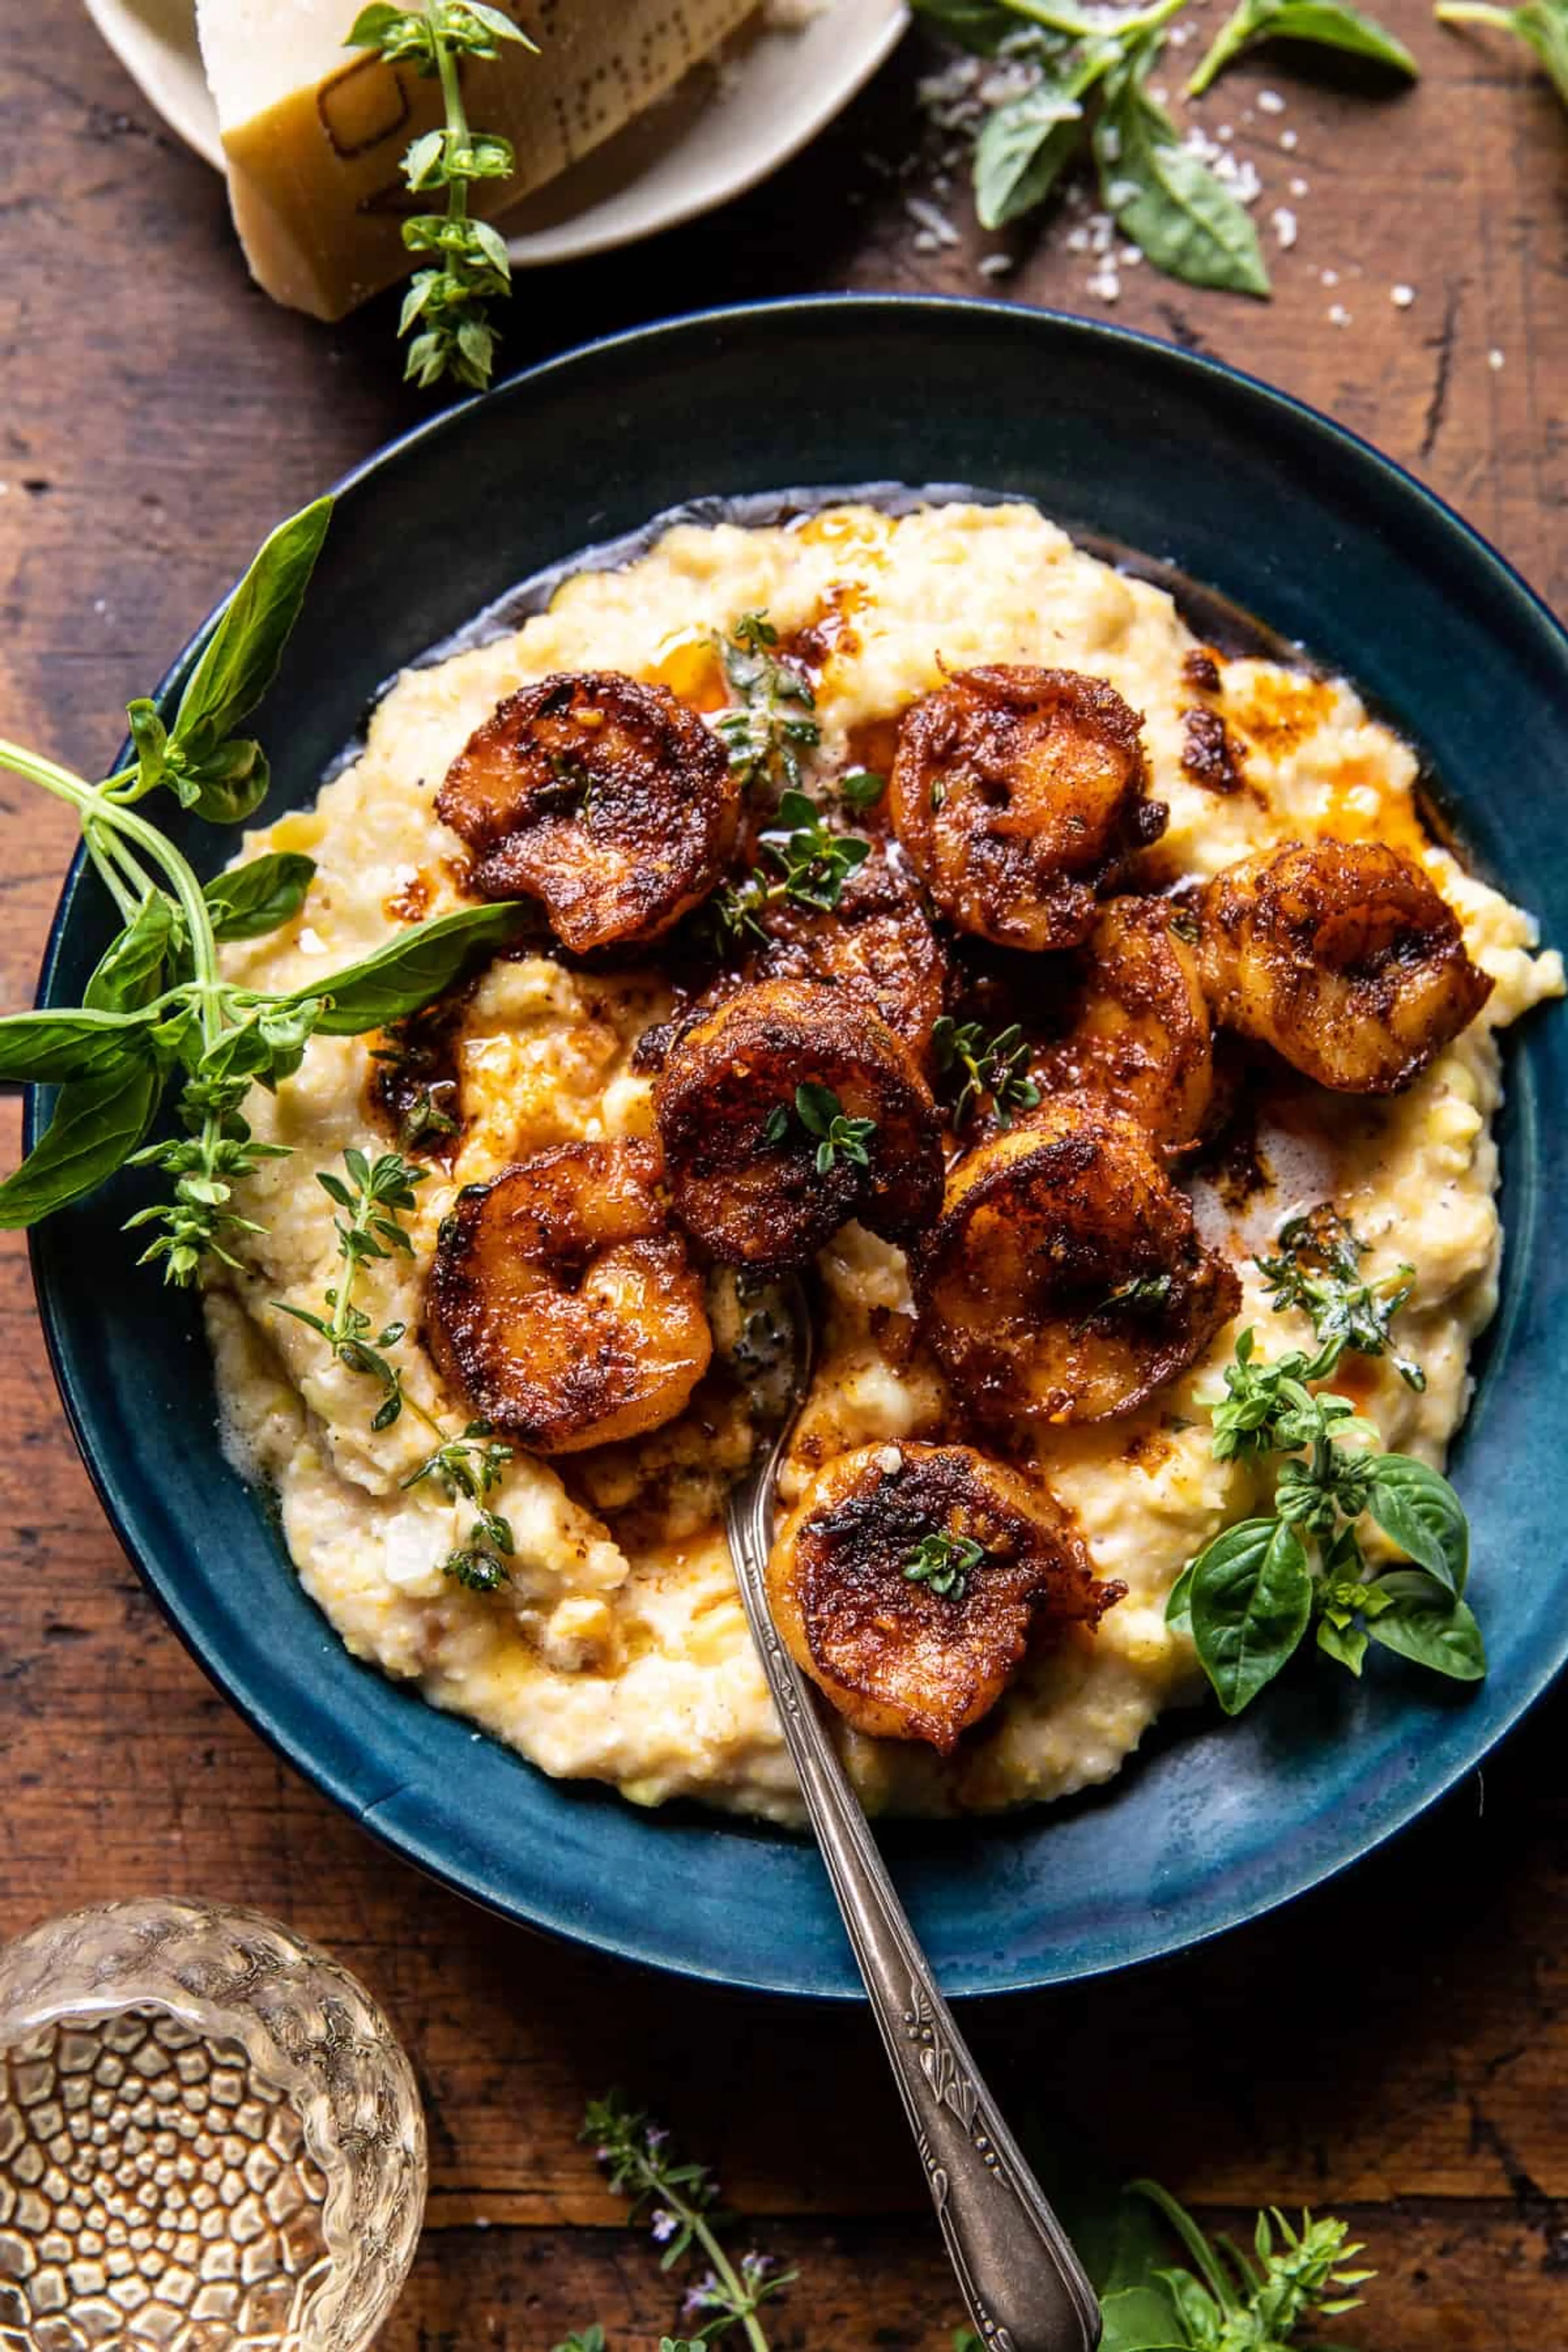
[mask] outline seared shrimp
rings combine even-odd
[[[847,988],[777,979],[743,988],[674,1041],[657,1083],[655,1103],[675,1213],[690,1232],[720,1259],[774,1270],[803,1264],[851,1216],[889,1239],[900,1239],[934,1215],[942,1193],[939,1127],[933,1098],[907,1045]]]
[[[913,886],[887,854],[875,854],[848,877],[834,911],[816,911],[782,900],[766,913],[769,944],[756,958],[756,977],[765,979],[795,977],[847,986],[866,1002],[922,1058],[943,1007],[946,975],[944,953]]]
[[[1071,671],[994,666],[965,671],[916,704],[903,719],[889,791],[894,829],[941,910],[961,929],[1005,945],[1040,950],[1071,947],[1085,938],[1094,920],[1097,897],[1121,876],[1131,856],[1163,832],[1168,812],[1148,798],[1140,717],[1107,682]]]
[[[1493,983],[1468,958],[1457,916],[1420,868],[1406,856],[1384,845],[1322,839],[1310,845],[1291,844],[1229,867],[1210,881],[1202,902],[1201,970],[1218,1021],[1267,1045],[1326,1088],[1384,1095],[1406,1086],[1480,1012]]]
[[[1074,1526],[1048,1492],[963,1445],[885,1444],[865,1446],[833,1460],[816,1476],[776,1540],[767,1572],[774,1622],[794,1657],[856,1729],[871,1737],[924,1741],[947,1756],[962,1735],[994,1706],[1018,1668],[1037,1614],[1092,1625],[1125,1588],[1097,1581]]]
[[[1066,1033],[1037,1054],[1031,1073],[1046,1092],[1093,1090],[1134,1118],[1158,1143],[1173,1149],[1194,1141],[1205,1122],[1215,1087],[1210,1018],[1199,969],[1194,921],[1174,904],[1160,898],[1121,898],[1104,907],[1084,948]]]
[[[646,1143],[584,1140],[549,1148],[483,1185],[463,1191],[442,1225],[426,1295],[427,1340],[437,1367],[479,1417],[538,1454],[563,1454],[637,1435],[679,1414],[710,1360],[711,1347],[701,1284],[659,1198],[658,1153]]]
[[[1188,1199],[1172,1185],[1146,1133],[1135,1120],[1092,1096],[1048,1098],[1023,1122],[969,1153],[951,1173],[941,1222],[915,1244],[911,1255],[924,1328],[962,1405],[1001,1426],[1089,1422],[1130,1411],[1192,1362],[1240,1305],[1240,1286],[1233,1266],[1199,1244]]]
[[[701,901],[714,885],[735,836],[740,794],[725,751],[701,719],[666,689],[609,671],[551,676],[508,697],[475,733],[452,766],[437,797],[437,813],[478,855],[473,885],[484,898],[530,896],[542,901],[554,932],[568,949],[579,953],[616,941],[654,940]]]

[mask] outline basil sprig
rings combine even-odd
[[[1092,137],[1102,199],[1122,235],[1159,268],[1187,283],[1267,297],[1271,287],[1255,227],[1246,209],[1207,166],[1184,146],[1173,121],[1148,89],[1148,75],[1160,52],[1162,37],[1150,33],[1133,46],[1110,73]]]
[[[1206,89],[1223,68],[1243,52],[1267,40],[1289,39],[1361,57],[1413,79],[1418,77],[1419,66],[1406,47],[1371,17],[1338,0],[1242,0],[1219,32],[1186,87],[1194,98]]]
[[[263,937],[298,916],[316,869],[309,857],[270,852],[202,885],[180,851],[135,805],[161,786],[200,816],[233,823],[252,813],[267,788],[268,765],[258,743],[236,732],[270,686],[303,602],[331,511],[323,499],[270,536],[217,623],[167,728],[150,701],[130,705],[133,762],[97,785],[17,745],[0,741],[0,764],[75,806],[89,856],[123,922],[86,985],[83,1005],[0,1017],[0,1082],[58,1085],[52,1121],[21,1167],[0,1185],[0,1227],[26,1226],[93,1192],[127,1162],[156,1168],[170,1181],[168,1196],[129,1219],[129,1227],[151,1229],[142,1261],[161,1262],[167,1279],[187,1285],[209,1255],[233,1264],[231,1244],[254,1225],[233,1207],[234,1187],[282,1148],[256,1142],[242,1108],[254,1084],[271,1089],[298,1070],[312,1033],[362,1034],[408,1015],[446,987],[472,951],[500,943],[516,913],[510,905],[476,907],[407,929],[363,961],[283,995],[231,985],[218,969],[218,941]],[[146,1143],[163,1104],[172,1105],[181,1133]]]
[[[1168,1596],[1166,1622],[1188,1633],[1225,1712],[1236,1716],[1280,1672],[1311,1629],[1319,1651],[1359,1676],[1371,1643],[1456,1681],[1479,1681],[1487,1670],[1483,1636],[1464,1596],[1469,1568],[1469,1531],[1462,1504],[1448,1481],[1416,1457],[1377,1451],[1378,1433],[1346,1397],[1321,1389],[1347,1351],[1390,1357],[1410,1386],[1424,1386],[1418,1369],[1394,1350],[1387,1326],[1408,1292],[1408,1269],[1400,1269],[1391,1291],[1363,1284],[1359,1265],[1365,1247],[1333,1213],[1319,1210],[1310,1229],[1337,1245],[1337,1297],[1321,1273],[1296,1303],[1310,1313],[1322,1343],[1312,1357],[1296,1349],[1270,1362],[1258,1359],[1252,1329],[1240,1333],[1221,1396],[1210,1404],[1214,1456],[1263,1465],[1277,1455],[1272,1509],[1226,1528],[1188,1563]],[[1401,1564],[1374,1572],[1364,1555],[1358,1526],[1368,1516],[1402,1556]],[[1260,1262],[1272,1277],[1296,1262],[1287,1254]],[[1300,1250],[1309,1220],[1289,1230]]]

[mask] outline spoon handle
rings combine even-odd
[[[1098,2302],[1065,2234],[982,2079],[917,1941],[810,1689],[774,1629],[766,1590],[773,1480],[768,1476],[731,1499],[729,1532],[742,1597],[816,1836],[928,2179],[935,2210],[972,2323],[988,2352],[1093,2352],[1101,2334]]]

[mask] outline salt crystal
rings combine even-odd
[[[1505,364],[1505,355],[1501,349],[1494,347],[1488,352],[1488,366],[1493,372],[1500,372]]]
[[[1352,315],[1342,304],[1337,302],[1330,307],[1327,315],[1330,322],[1338,328],[1342,328],[1352,323]]]
[[[1281,132],[1279,142],[1280,149],[1288,152],[1294,152],[1298,145],[1298,133],[1291,128]]]
[[[1390,299],[1394,306],[1401,309],[1407,309],[1412,305],[1415,298],[1415,289],[1406,284],[1401,283],[1392,286]]]
[[[1326,268],[1321,274],[1321,284],[1326,289],[1331,289],[1339,284],[1339,274],[1337,270]]]
[[[1276,206],[1270,217],[1279,247],[1287,251],[1296,245],[1298,234],[1298,225],[1296,214],[1287,206]]]
[[[937,247],[957,247],[962,242],[959,231],[951,217],[939,207],[926,199],[913,195],[905,197],[905,212],[917,227],[933,240],[931,247],[920,247],[917,238],[917,249],[933,249]]]
[[[1279,91],[1271,88],[1266,88],[1257,93],[1257,103],[1258,110],[1267,114],[1278,116],[1286,110],[1286,100]]]
[[[980,258],[977,264],[978,274],[989,278],[998,278],[1007,274],[1016,267],[1015,257],[1008,253],[999,251],[987,254]]]
[[[1295,200],[1303,198],[1310,193],[1310,184],[1305,178],[1293,177],[1289,184],[1289,193]]]

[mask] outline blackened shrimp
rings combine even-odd
[[[583,1141],[549,1148],[483,1185],[461,1192],[442,1226],[426,1294],[427,1341],[439,1370],[485,1422],[539,1454],[563,1454],[640,1434],[679,1415],[710,1360],[712,1349],[700,1282],[679,1235],[671,1231],[659,1190],[658,1152],[640,1141]]]
[[[963,1408],[1000,1427],[1030,1427],[1098,1420],[1130,1411],[1194,1361],[1241,1303],[1235,1268],[1199,1242],[1187,1197],[1170,1183],[1149,1136],[1136,1121],[1092,1096],[1048,1098],[1023,1122],[970,1152],[951,1173],[940,1223],[914,1244],[911,1256],[924,1329]]]
[[[740,797],[727,755],[709,727],[668,689],[608,671],[550,676],[508,697],[476,731],[448,772],[437,798],[437,813],[476,853],[472,887],[484,898],[531,897],[541,901],[555,934],[573,952],[658,937],[701,901],[714,886],[735,837]]]
[[[1115,898],[1103,908],[1080,954],[1077,978],[1068,998],[1063,1033],[1034,1055],[1030,1072],[1044,1092],[1094,1091],[1136,1118],[1156,1141],[1171,1150],[1193,1142],[1203,1128],[1214,1094],[1214,1064],[1210,1016],[1199,969],[1195,920],[1168,899],[1131,898]]]
[[[1001,666],[964,671],[916,704],[903,719],[889,787],[889,811],[899,838],[942,913],[962,929],[1005,945],[1033,950],[1064,949],[1082,941],[1093,924],[1098,898],[1122,877],[1132,856],[1164,831],[1166,808],[1150,800],[1140,717],[1106,681],[1067,670]]]
[[[1409,1084],[1480,1011],[1491,991],[1492,981],[1469,960],[1458,918],[1426,874],[1406,856],[1384,845],[1323,838],[1310,845],[1290,844],[1221,871],[1206,887],[1200,908],[1202,971],[1218,1022],[1273,1048],[1300,1071],[1326,1087],[1353,1093],[1389,1094]]]
[[[818,1472],[782,1530],[769,1562],[768,1581],[774,1622],[795,1659],[854,1727],[868,1736],[926,1742],[943,1755],[994,1706],[1016,1672],[1035,1627],[1045,1617],[1091,1627],[1124,1588],[1097,1581],[1073,1524],[1048,1491],[963,1445],[871,1444],[840,1456]]]
[[[933,1217],[942,1194],[939,1125],[932,1096],[907,1045],[849,988],[777,979],[742,988],[673,1042],[657,1083],[655,1100],[674,1213],[704,1246],[728,1263],[775,1269],[803,1265],[851,1217],[888,1238],[901,1239]]]

